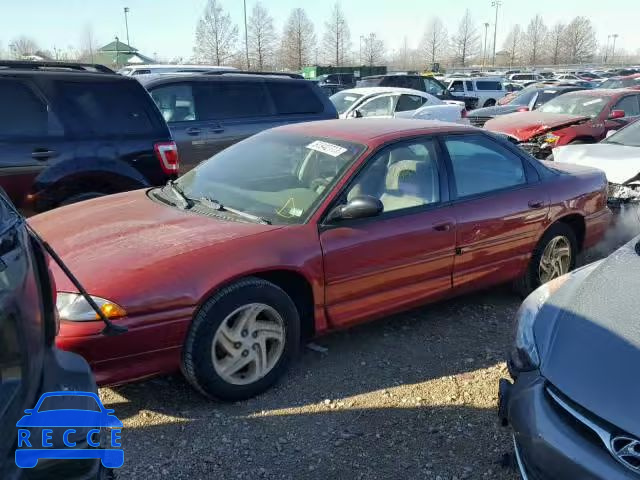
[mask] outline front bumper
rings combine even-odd
[[[499,415],[502,422],[512,426],[516,457],[522,478],[526,480],[575,479],[586,480],[638,480],[638,476],[615,460],[607,450],[599,437],[587,427],[561,408],[547,391],[548,383],[538,372],[528,372],[520,374],[514,384],[503,379],[500,386]]]

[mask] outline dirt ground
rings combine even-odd
[[[496,417],[498,379],[507,375],[504,359],[512,338],[513,316],[521,301],[505,286],[455,299],[318,339],[315,349],[304,348],[301,357],[277,387],[252,400],[230,404],[207,402],[178,375],[100,391],[103,401],[123,422],[124,466],[117,471],[119,479],[350,479],[374,479],[421,478],[439,480],[483,479],[512,480],[519,478],[513,465],[513,451],[509,431],[499,426]],[[580,264],[602,257],[635,234],[640,224],[633,222],[633,230],[611,232],[604,244],[581,257]]]

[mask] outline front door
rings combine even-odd
[[[345,203],[356,196],[369,195],[380,199],[385,208],[382,214],[373,218],[347,221],[321,226],[320,241],[324,256],[325,288],[325,303],[329,321],[334,326],[346,326],[374,317],[408,308],[442,297],[450,292],[455,242],[455,220],[449,206],[445,206],[448,196],[445,171],[442,167],[437,142],[432,138],[426,137],[389,146],[372,157],[340,197],[339,203]]]
[[[537,240],[542,232],[542,225],[547,216],[549,208],[549,197],[533,168],[525,163],[524,159],[484,134],[446,135],[443,142],[449,157],[454,179],[451,186],[456,198],[453,209],[457,224],[456,255],[454,264],[453,287],[459,292],[512,280],[523,273]]]

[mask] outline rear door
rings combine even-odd
[[[541,230],[549,209],[549,196],[533,167],[523,158],[510,149],[484,134],[462,134],[442,137],[453,179],[449,186],[455,199],[453,209],[457,224],[456,251],[453,276],[453,288],[462,291],[512,280],[523,273]]]
[[[14,204],[19,207],[27,207],[27,195],[31,193],[35,178],[51,164],[73,157],[74,145],[65,139],[65,129],[56,113],[33,82],[27,79],[0,77],[0,152],[0,187],[4,188]]]

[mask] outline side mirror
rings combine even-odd
[[[350,117],[353,118],[362,118],[363,116],[360,110],[356,109],[357,110],[353,110],[350,114]]]
[[[622,110],[612,110],[608,118],[611,119],[617,119],[625,117],[625,112]]]
[[[354,198],[345,205],[340,205],[334,208],[328,215],[326,220],[328,223],[348,219],[354,219],[374,217],[382,213],[384,207],[381,201],[375,197],[364,195],[366,196],[359,196]]]

